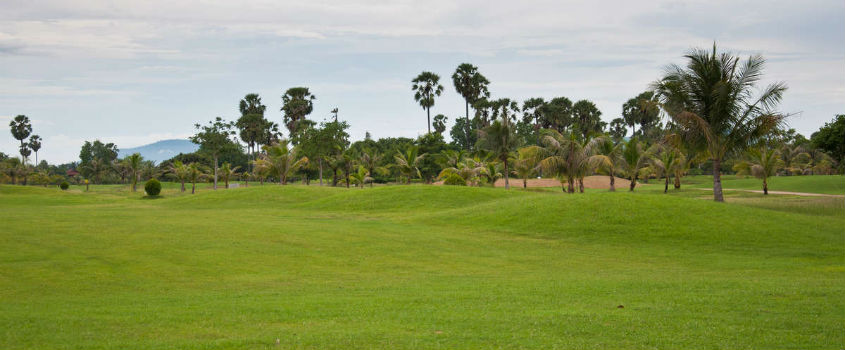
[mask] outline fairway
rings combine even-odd
[[[807,193],[827,194],[845,196],[845,176],[839,175],[819,175],[815,176],[773,176],[768,179],[770,191],[800,192]],[[762,190],[762,181],[752,176],[744,176],[728,175],[722,177],[722,184],[725,189]],[[685,178],[685,183],[691,184],[694,187],[712,189],[713,183],[712,176],[693,176]]]
[[[195,195],[181,194],[169,183],[160,199],[148,199],[121,186],[96,186],[87,194],[76,186],[67,192],[42,187],[0,186],[0,348],[85,348],[205,349],[370,348],[436,349],[475,348],[767,348],[840,349],[845,338],[845,215],[839,206],[819,213],[807,208],[792,211],[787,204],[775,210],[743,204],[742,199],[778,201],[787,197],[746,194],[724,203],[712,202],[706,192],[690,189],[666,195],[654,190],[607,192],[596,190],[583,194],[446,186],[386,186],[362,189],[269,185],[213,191],[204,187]]]

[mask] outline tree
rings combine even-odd
[[[242,116],[236,121],[235,125],[240,131],[240,137],[247,145],[248,151],[254,160],[257,149],[256,145],[258,144],[271,126],[270,122],[264,118],[264,113],[267,107],[261,103],[261,99],[258,94],[251,93],[245,96],[239,103],[239,110]]]
[[[581,100],[572,105],[572,112],[574,120],[583,139],[587,139],[590,134],[597,133],[601,133],[607,124],[600,119],[601,113],[592,101],[586,100]]]
[[[650,158],[650,153],[643,149],[642,145],[636,137],[633,137],[624,144],[622,155],[626,169],[630,182],[630,186],[629,191],[634,191],[639,176],[642,169],[646,167]]]
[[[35,164],[38,164],[38,152],[42,146],[41,139],[39,135],[33,135],[31,136],[30,136],[28,145],[29,149],[35,152]]]
[[[664,144],[658,147],[658,153],[653,157],[649,159],[652,167],[655,171],[657,178],[664,177],[665,179],[664,193],[668,193],[669,182],[671,175],[675,173],[677,168],[680,167],[683,161],[682,157],[676,149],[667,144]]]
[[[28,117],[24,115],[18,115],[9,124],[11,131],[12,136],[20,142],[20,149],[22,157],[23,164],[26,164],[26,157],[29,155],[23,155],[29,150],[27,146],[24,141],[30,135],[32,131],[32,127],[30,121]]]
[[[738,174],[751,174],[756,177],[762,179],[763,183],[762,185],[764,195],[768,195],[768,188],[767,179],[772,176],[776,175],[778,167],[782,164],[778,156],[778,151],[764,143],[757,147],[751,148],[747,152],[749,159],[738,163],[734,167]]]
[[[645,134],[646,129],[656,125],[659,120],[659,115],[660,111],[657,96],[653,91],[646,91],[627,101],[623,104],[623,119],[627,125],[631,127],[632,131],[632,137]],[[637,133],[637,125],[640,125],[640,134]]]
[[[313,110],[313,102],[316,98],[307,87],[292,87],[286,91],[282,98],[283,106],[280,110],[284,112],[284,122],[288,130],[291,137],[298,131],[299,125]]]
[[[414,177],[421,177],[421,175],[418,167],[422,160],[426,155],[425,153],[421,154],[418,154],[418,146],[409,146],[404,152],[396,150],[398,154],[394,157],[396,165],[401,175],[405,177],[408,185]]]
[[[192,182],[192,190],[191,194],[195,194],[196,184],[199,180],[203,179],[206,175],[204,169],[197,163],[191,163],[188,165],[189,173],[188,179]]]
[[[363,166],[359,165],[357,171],[353,172],[350,176],[351,180],[356,183],[357,186],[363,189],[364,185],[368,182],[372,182],[373,179],[370,176],[370,172]]]
[[[610,122],[609,127],[609,133],[615,142],[621,142],[627,134],[626,124],[623,118],[615,118]]]
[[[141,169],[143,158],[139,153],[133,153],[133,154],[125,158],[127,165],[131,171],[132,175],[132,192],[136,192],[137,182],[139,177],[139,173]]]
[[[478,138],[477,132],[479,127],[477,118],[470,119],[458,118],[455,122],[450,131],[451,140],[451,144],[456,146],[461,149],[471,150],[476,143]]]
[[[509,161],[511,154],[522,142],[516,135],[512,124],[508,122],[508,114],[502,113],[502,120],[496,120],[492,124],[481,131],[479,136],[479,147],[490,151],[494,157],[503,163],[504,169],[503,173],[505,181],[505,188],[509,190]],[[503,104],[505,109],[507,109],[507,104]]]
[[[237,166],[232,167],[228,162],[224,162],[220,169],[221,177],[224,182],[224,188],[228,190],[229,182],[230,178],[237,176],[237,171],[241,167]]]
[[[287,179],[308,162],[308,157],[298,157],[298,149],[289,147],[289,141],[283,139],[278,143],[263,147],[265,153],[263,156],[265,161],[269,163],[271,173],[275,173],[279,178],[279,184],[283,185],[287,184]]]
[[[764,137],[781,124],[784,116],[775,110],[787,88],[784,83],[775,83],[768,86],[758,96],[753,91],[761,78],[765,60],[760,55],[753,55],[740,64],[740,58],[728,53],[717,54],[715,43],[711,52],[700,49],[690,51],[685,57],[688,61],[686,67],[672,65],[667,68],[664,78],[652,84],[666,112],[678,126],[688,143],[701,145],[706,148],[713,163],[714,201],[724,201],[721,182],[721,165],[726,156],[743,151],[751,144]]]
[[[531,124],[537,136],[537,140],[539,143],[540,135],[540,130],[543,126],[542,123],[544,119],[543,115],[544,107],[546,103],[544,99],[539,97],[537,98],[531,98],[524,101],[522,106],[523,118],[523,122]]]
[[[810,139],[813,147],[819,148],[827,152],[835,159],[844,165],[845,165],[845,114],[839,114],[831,122],[827,123],[816,132],[812,134]]]
[[[439,84],[440,76],[431,72],[425,71],[412,80],[412,89],[415,93],[414,98],[427,113],[427,117],[428,133],[431,133],[431,125],[430,108],[434,106],[436,96],[440,96],[443,90],[443,86]]]
[[[186,188],[185,187],[185,183],[190,177],[191,169],[186,165],[177,159],[176,161],[173,161],[170,167],[170,170],[173,175],[181,184],[181,192],[185,192]]]
[[[542,150],[539,146],[529,146],[518,149],[517,154],[518,152],[517,158],[513,161],[514,169],[512,173],[523,180],[523,188],[527,188],[527,179],[536,173]]]
[[[540,111],[542,118],[542,128],[553,129],[563,134],[572,125],[572,112],[573,105],[570,99],[563,97],[556,97],[541,106]]]
[[[319,182],[322,187],[323,183],[323,173],[324,165],[337,154],[343,152],[349,145],[348,123],[344,121],[322,122],[319,127],[309,126],[299,131],[292,139],[293,143],[298,145],[303,154],[310,159],[316,159],[318,163],[319,177]]]
[[[489,81],[478,71],[477,67],[467,63],[463,63],[457,67],[456,71],[452,75],[453,84],[456,90],[465,100],[465,118],[464,123],[465,139],[470,139],[471,129],[470,130],[469,106],[482,98],[486,98],[490,95],[488,89]],[[474,143],[467,143],[465,146],[469,149]],[[453,139],[456,137],[453,135]]]
[[[384,174],[390,173],[387,168],[379,165],[384,156],[376,150],[367,150],[361,154],[360,161],[361,165],[367,170],[367,176],[373,176],[377,172]],[[371,187],[374,181],[370,181]]]
[[[441,134],[446,130],[446,124],[448,120],[446,116],[442,114],[439,114],[434,117],[434,121],[433,123],[435,130],[436,133]]]
[[[90,161],[81,167],[86,176],[94,179],[94,182],[97,184],[101,183],[103,174],[109,170],[108,164],[101,159],[95,158]]]
[[[221,153],[231,149],[237,149],[238,145],[229,138],[235,135],[234,127],[234,123],[225,121],[220,117],[216,117],[214,121],[209,121],[207,125],[194,124],[198,132],[189,139],[194,143],[200,145],[200,152],[211,155],[213,162],[213,188],[217,190],[218,172],[218,159]]]
[[[619,168],[625,161],[622,157],[623,143],[617,142],[606,136],[602,136],[592,140],[593,144],[592,148],[593,154],[589,157],[592,167],[609,175],[609,191],[615,191],[615,180],[616,174]]]

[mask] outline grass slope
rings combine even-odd
[[[814,176],[776,176],[768,178],[769,191],[779,191],[845,195],[845,176],[839,175],[816,175]],[[722,184],[724,189],[762,190],[762,180],[751,176],[741,177],[730,175],[722,176]],[[712,176],[693,176],[683,178],[686,183],[698,188],[712,188],[713,183]]]
[[[393,186],[359,189],[272,185],[180,195],[168,184],[164,198],[149,200],[118,187],[99,186],[91,193],[0,185],[0,348],[250,348],[803,348],[839,348],[845,335],[845,239],[843,211],[813,215],[698,199],[702,191],[691,190],[669,195],[647,191],[610,193],[595,191],[580,195],[442,186]]]

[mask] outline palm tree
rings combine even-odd
[[[675,65],[668,66],[664,77],[653,85],[666,112],[681,129],[688,143],[705,146],[713,163],[713,188],[715,201],[724,201],[720,176],[722,162],[727,155],[742,151],[751,144],[764,137],[781,124],[784,116],[774,110],[777,106],[787,88],[784,83],[773,83],[755,97],[754,89],[761,78],[765,60],[759,55],[751,56],[741,64],[739,58],[727,53],[717,54],[715,43],[711,52],[700,49],[691,51],[685,56],[689,62],[685,68]]]
[[[509,161],[512,151],[520,145],[520,140],[511,124],[507,120],[507,115],[503,115],[502,121],[497,120],[480,132],[479,144],[481,148],[488,150],[492,153],[494,157],[503,163],[504,169],[503,173],[505,181],[505,188],[509,190]]]
[[[23,142],[31,134],[32,130],[31,124],[29,118],[24,115],[17,115],[9,124],[11,133],[15,139],[20,140],[20,148],[22,157],[22,161],[25,166],[26,162],[26,155],[23,154],[28,150],[28,145]]]
[[[132,189],[131,187],[132,192],[136,192],[137,183],[139,176],[139,172],[141,169],[143,158],[139,153],[134,153],[125,158],[126,164],[129,168],[132,174]]]
[[[191,194],[195,194],[196,185],[197,181],[201,180],[206,176],[205,172],[201,166],[197,163],[190,163],[188,166],[188,178],[192,184],[192,190]]]
[[[98,158],[94,158],[89,161],[83,168],[95,181],[95,183],[100,184],[102,180],[102,176],[109,170],[108,166],[104,162],[104,161]]]
[[[418,167],[426,155],[427,154],[418,154],[418,146],[409,146],[404,152],[396,150],[398,151],[394,158],[396,162],[396,166],[402,176],[404,176],[409,185],[414,176],[421,177],[420,171]]]
[[[514,169],[512,173],[523,180],[523,189],[527,188],[527,179],[536,173],[540,159],[540,155],[542,151],[541,147],[535,146],[522,147],[517,151],[518,155],[514,162]]]
[[[624,161],[622,157],[623,143],[618,143],[614,142],[613,138],[606,136],[601,136],[592,140],[592,154],[589,159],[592,167],[598,171],[607,173],[609,177],[609,191],[615,191],[615,179],[618,169]]]
[[[253,173],[258,179],[261,185],[263,186],[265,180],[271,172],[272,164],[268,161],[264,159],[259,159],[254,161],[253,162]]]
[[[456,71],[452,75],[453,84],[456,90],[465,100],[465,116],[466,120],[465,127],[465,132],[468,140],[470,131],[469,110],[469,106],[482,98],[486,98],[490,95],[488,89],[489,81],[478,71],[477,67],[467,63],[463,63],[457,67]]]
[[[626,143],[622,151],[622,155],[630,181],[630,187],[629,191],[633,191],[636,186],[637,179],[641,174],[642,170],[647,167],[650,156],[650,152],[643,149],[642,145],[635,136]]]
[[[186,180],[190,177],[190,173],[191,169],[180,161],[176,160],[171,164],[170,170],[175,178],[181,183],[181,192],[185,192],[186,188],[185,189],[185,184]]]
[[[659,147],[659,153],[654,157],[650,159],[651,165],[655,172],[658,179],[662,176],[665,177],[665,182],[664,193],[668,193],[669,180],[672,174],[674,174],[683,161],[677,150],[668,145],[663,145]]]
[[[290,148],[288,140],[284,139],[273,145],[265,145],[263,148],[265,152],[263,156],[266,161],[270,164],[271,173],[274,173],[279,176],[279,185],[286,185],[288,177],[292,175],[309,161],[307,157],[298,157],[298,152],[297,148]]]
[[[749,172],[756,177],[763,180],[763,191],[764,195],[768,195],[768,188],[767,179],[772,176],[776,175],[778,167],[783,163],[779,156],[779,151],[764,144],[759,147],[749,149],[747,153],[750,159],[737,163],[734,167],[738,174],[748,174]]]
[[[794,146],[784,145],[779,153],[783,169],[790,175],[799,175],[803,173],[803,169],[807,163],[811,160],[810,154],[806,152],[802,146],[798,145]]]
[[[443,90],[443,86],[439,84],[439,76],[431,72],[425,71],[412,80],[412,89],[415,93],[414,98],[427,113],[428,127],[428,133],[431,133],[431,124],[430,109],[435,103],[435,97],[440,96]]]
[[[359,164],[358,170],[350,175],[351,180],[356,183],[356,185],[363,189],[366,182],[371,182],[373,179],[368,175],[370,175],[369,171],[363,166]]]
[[[38,163],[38,152],[40,149],[42,145],[41,141],[41,137],[38,135],[31,135],[29,139],[28,147],[35,153],[35,163],[34,163],[37,167]]]
[[[541,166],[545,174],[553,174],[560,180],[563,188],[564,180],[567,185],[565,191],[569,193],[575,193],[575,178],[582,178],[589,164],[589,160],[582,144],[577,138],[577,134],[573,132],[566,136],[555,130],[544,130],[545,135],[542,139],[543,147]]]
[[[228,162],[224,162],[220,169],[221,177],[224,182],[224,189],[228,189],[229,182],[230,178],[237,176],[237,171],[241,168],[238,166],[232,167]]]
[[[297,132],[299,124],[309,114],[313,111],[313,102],[316,98],[307,87],[294,87],[287,90],[282,97],[283,105],[281,109],[284,113],[284,122],[289,131],[291,138]]]
[[[389,172],[387,168],[378,165],[383,158],[382,154],[375,150],[364,151],[360,158],[361,165],[365,167],[369,175],[371,176],[377,172],[383,175]],[[370,181],[371,187],[373,186],[373,181]]]

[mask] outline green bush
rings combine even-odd
[[[466,180],[461,177],[460,175],[452,173],[447,176],[444,181],[445,186],[446,185],[465,186],[466,186]]]
[[[69,183],[66,181],[62,181],[59,186],[61,189],[62,190],[67,190],[69,187]]]
[[[161,190],[161,183],[157,180],[153,178],[153,179],[148,180],[145,184],[144,188],[147,195],[150,196],[158,196]]]

